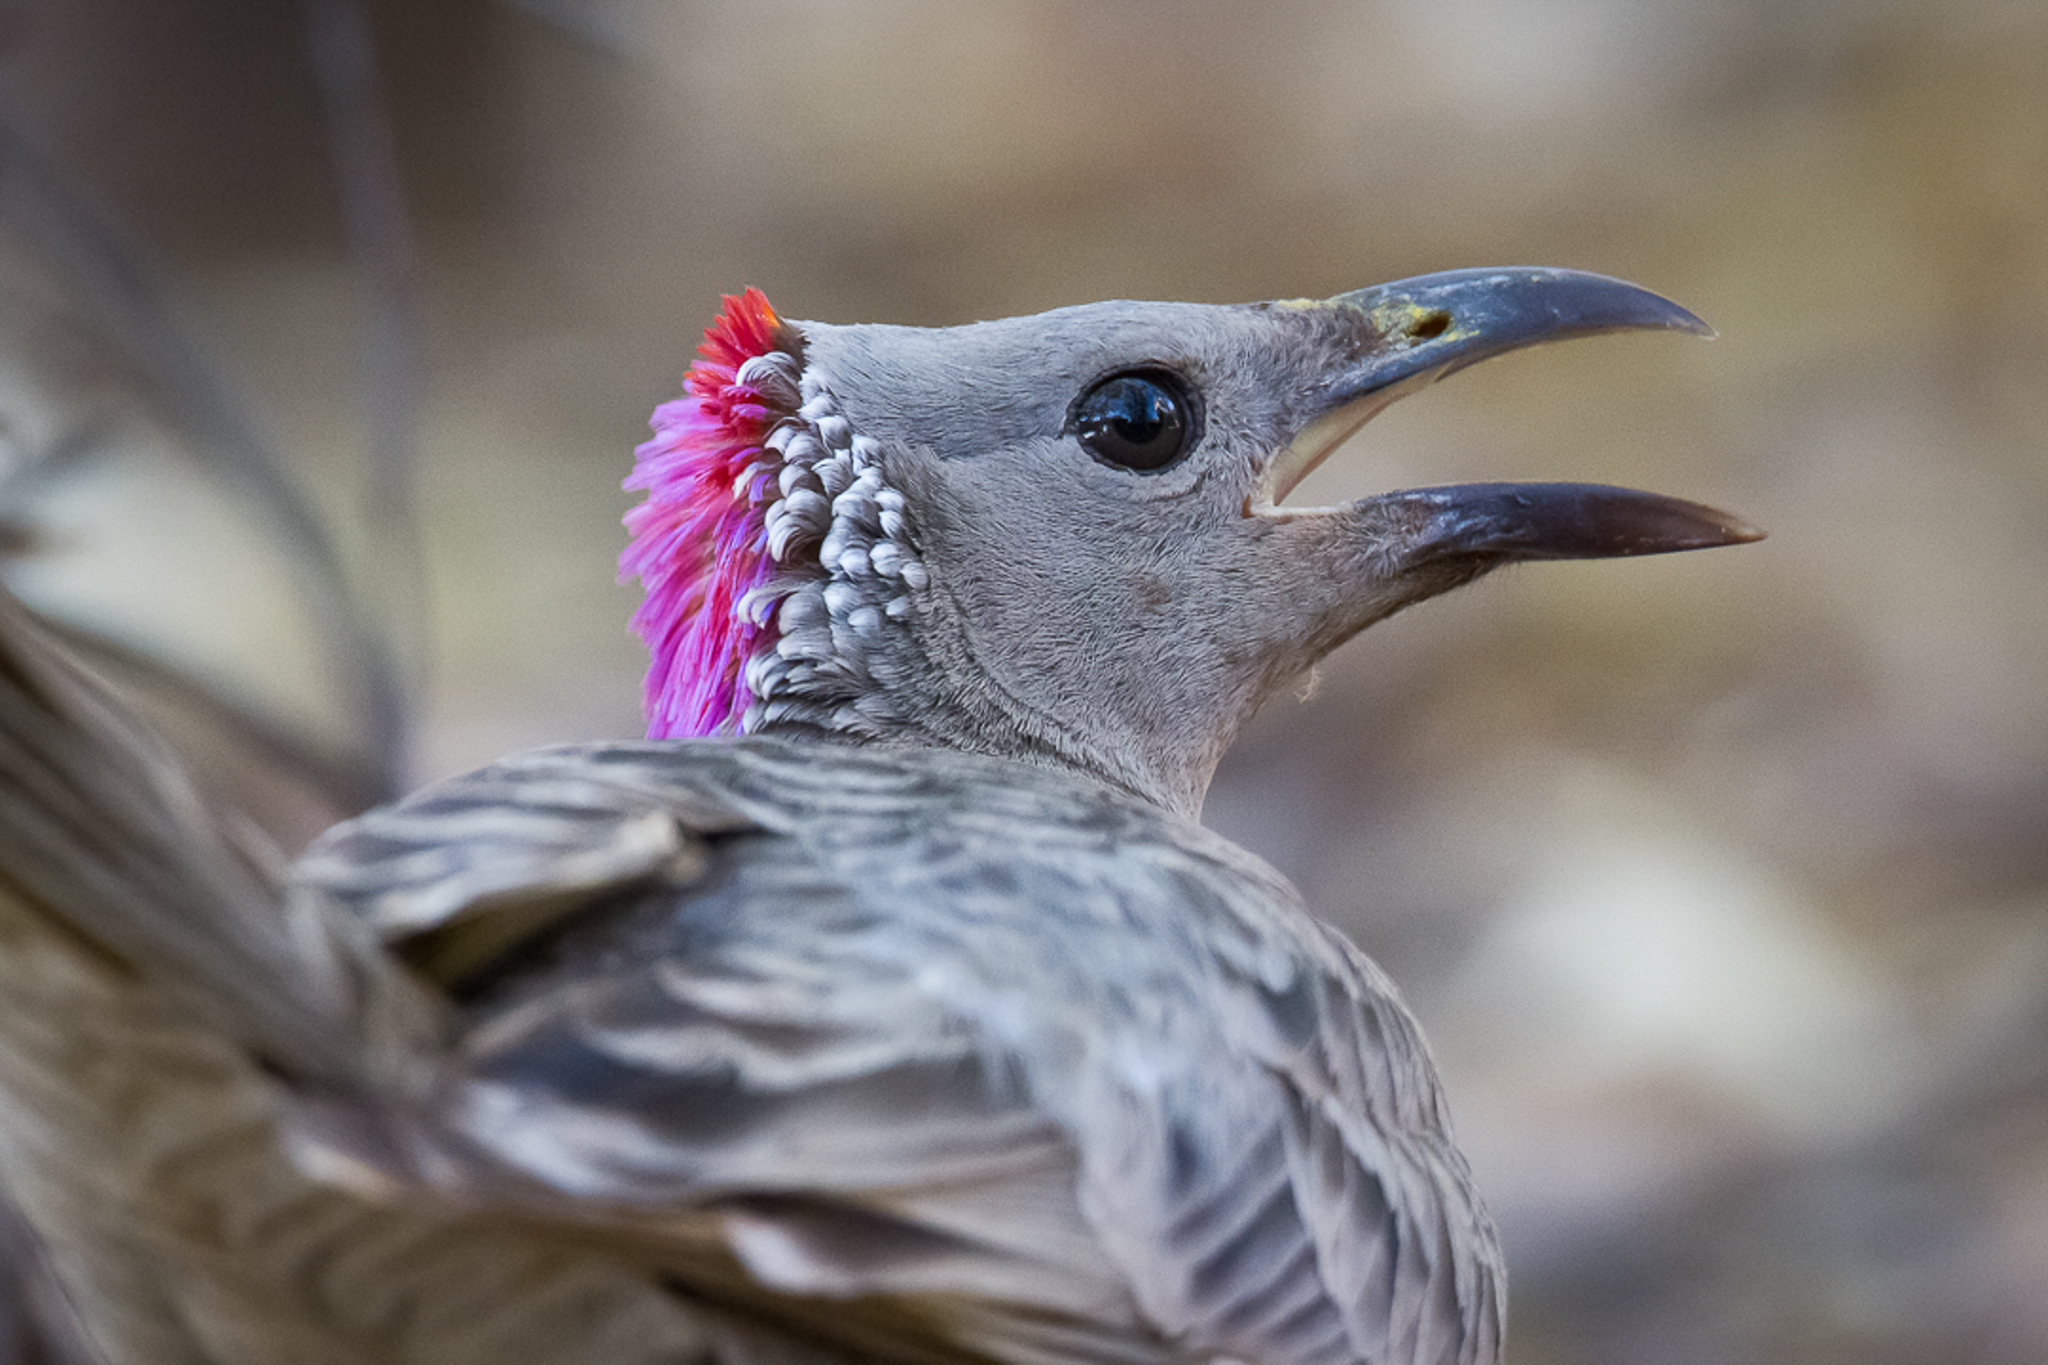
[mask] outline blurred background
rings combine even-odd
[[[0,550],[7,579],[132,681],[290,843],[375,795],[544,741],[636,734],[640,655],[614,568],[631,454],[725,292],[757,284],[791,317],[945,324],[1115,296],[1227,301],[1322,294],[1446,267],[1533,262],[1618,273],[1672,295],[1714,323],[1720,338],[1612,337],[1497,360],[1386,414],[1295,495],[1303,503],[1463,478],[1576,478],[1633,484],[1728,506],[1772,532],[1761,546],[1635,563],[1545,566],[1500,576],[1375,629],[1262,715],[1218,777],[1207,819],[1275,863],[1389,968],[1428,1027],[1512,1263],[1510,1358],[1519,1365],[1918,1365],[2048,1361],[2048,26],[2029,0],[1449,0],[948,4],[782,0],[0,0]]]

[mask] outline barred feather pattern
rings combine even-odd
[[[748,607],[763,615],[773,601],[776,641],[754,652],[743,671],[751,698],[740,728],[749,734],[783,722],[854,736],[878,737],[897,719],[888,689],[880,686],[931,581],[919,555],[906,501],[884,478],[880,443],[855,431],[842,415],[824,377],[808,369],[802,379],[804,407],[768,437],[784,456],[782,481],[798,490],[779,505],[768,524],[771,549],[782,544],[790,556],[814,554],[817,573],[787,575],[764,587],[761,602]],[[802,495],[811,481],[831,498],[825,515]]]
[[[1309,917],[1286,882],[1246,853],[1146,803],[1070,775],[951,752],[904,753],[758,738],[733,743],[585,746],[529,754],[337,828],[301,865],[302,889],[377,926],[398,952],[459,963],[467,1024],[455,1051],[464,1082],[444,1117],[472,1188],[516,1187],[582,1210],[705,1212],[775,1311],[841,1334],[928,1337],[927,1349],[1015,1359],[1238,1359],[1282,1365],[1491,1365],[1498,1353],[1502,1278],[1492,1230],[1450,1138],[1436,1077],[1414,1023],[1377,967]],[[577,883],[580,913],[529,920],[516,943],[489,924],[522,912],[491,845],[513,827],[550,867],[614,868],[610,877],[530,877],[544,901]],[[667,813],[668,845],[645,833]]]

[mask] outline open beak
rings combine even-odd
[[[1479,483],[1400,491],[1369,498],[1364,503],[1391,532],[1386,546],[1404,571],[1444,561],[1465,561],[1481,568],[1523,560],[1611,558],[1669,553],[1761,540],[1764,532],[1725,512],[1691,501],[1619,487],[1581,483]]]
[[[1713,330],[1688,310],[1652,292],[1609,276],[1540,267],[1504,267],[1443,272],[1353,291],[1312,306],[1358,337],[1348,362],[1331,375],[1321,413],[1263,473],[1258,504],[1269,510],[1349,435],[1394,401],[1472,363],[1527,346],[1623,330],[1671,330],[1711,337]],[[1693,502],[1604,485],[1487,483],[1395,492],[1358,504],[1402,532],[1402,556],[1416,566],[1436,558],[1497,562],[1653,554],[1754,541],[1764,534],[1737,518]]]

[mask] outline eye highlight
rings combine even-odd
[[[1072,409],[1069,426],[1081,444],[1097,458],[1110,465],[1141,472],[1159,471],[1174,463],[1192,448],[1197,433],[1193,405],[1180,378],[1162,370],[1141,370],[1110,375],[1083,392]]]

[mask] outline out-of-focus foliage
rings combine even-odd
[[[1501,360],[1390,412],[1296,495],[1299,502],[1457,478],[1571,477],[1626,482],[1727,505],[1772,531],[1763,546],[1642,563],[1544,567],[1501,578],[1377,629],[1260,719],[1218,781],[1211,822],[1268,856],[1391,968],[1433,1031],[1462,1133],[1497,1204],[1515,1273],[1511,1356],[1521,1365],[1921,1365],[2048,1360],[2048,224],[2048,8],[1993,0],[1431,0],[1005,4],[566,0],[367,5],[414,259],[396,263],[336,168],[337,106],[306,39],[312,5],[192,0],[13,0],[0,7],[0,122],[119,234],[247,419],[335,526],[373,615],[404,637],[411,591],[378,541],[363,474],[412,320],[418,469],[424,676],[414,775],[434,776],[540,740],[633,733],[639,662],[613,572],[628,456],[724,292],[757,283],[792,316],[940,324],[1113,296],[1230,300],[1319,294],[1443,267],[1524,261],[1598,269],[1658,287],[1710,319],[1720,340],[1607,339]],[[84,622],[201,668],[238,697],[329,737],[351,725],[323,628],[293,589],[292,552],[145,389],[119,335],[8,197],[0,200],[0,454],[6,542],[21,586]]]

